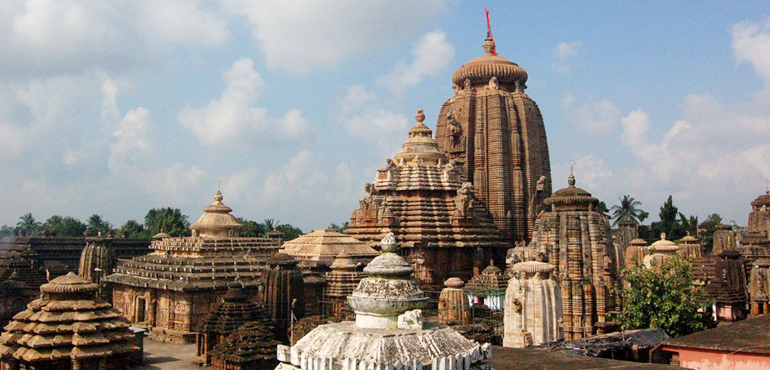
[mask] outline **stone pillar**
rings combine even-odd
[[[546,263],[532,261],[515,264],[512,268],[514,276],[510,281],[506,291],[504,321],[504,330],[503,347],[524,347],[546,343],[564,338],[564,329],[561,323],[562,311],[561,291],[558,282],[551,276],[555,266]]]
[[[438,318],[439,322],[445,324],[452,323],[460,325],[466,325],[470,323],[470,309],[467,297],[462,288],[464,284],[461,278],[453,277],[448,279],[444,283],[445,287],[440,293],[438,305]]]
[[[156,326],[157,296],[156,290],[150,289],[147,293],[147,299],[146,306],[147,304],[146,311],[147,309],[146,316],[147,314],[146,321],[149,326]]]

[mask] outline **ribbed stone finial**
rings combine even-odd
[[[395,253],[396,252],[398,248],[394,234],[391,232],[386,235],[381,241],[381,248],[383,252]]]
[[[223,196],[221,192],[221,191],[218,190],[215,195],[214,198],[215,202],[217,203],[221,203],[222,199],[223,201]]]
[[[425,115],[422,108],[419,108],[415,117],[417,121],[417,122],[422,123],[424,122],[426,116]]]
[[[571,173],[568,178],[568,184],[570,187],[574,187],[576,183],[575,177],[574,174]]]
[[[485,52],[485,55],[490,56],[491,56],[495,55],[495,51],[496,47],[494,40],[491,36],[487,36],[483,44],[483,48]]]

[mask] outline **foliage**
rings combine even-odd
[[[342,233],[346,229],[349,227],[349,222],[345,221],[341,226],[336,224],[337,223],[331,223],[328,227],[328,229],[336,231]]]
[[[142,224],[135,220],[127,220],[124,224],[119,230],[119,234],[127,238],[131,238],[150,239],[152,235],[146,230]]]
[[[108,222],[103,219],[100,215],[94,214],[88,218],[87,223],[87,228],[86,232],[90,235],[94,235],[95,236],[100,234],[106,237],[112,230],[112,225]]]
[[[676,240],[680,239],[686,235],[685,227],[688,226],[682,224],[679,219],[681,214],[676,206],[674,206],[671,194],[662,206],[659,213],[660,221],[652,223],[651,228],[653,238],[657,239],[662,233],[666,233],[668,240]],[[686,218],[682,215],[681,220]]]
[[[685,233],[685,234],[689,232],[693,236],[697,235],[698,229],[698,216],[690,216],[689,219],[683,214],[680,212],[679,214],[680,218],[680,222],[681,228]]]
[[[281,224],[276,227],[276,230],[283,232],[283,240],[287,240],[286,241],[295,239],[303,234],[302,230],[289,224]]]
[[[27,236],[39,235],[40,229],[40,223],[36,221],[31,213],[28,213],[20,217],[20,221],[17,223],[17,227],[16,231],[20,233],[23,231]]]
[[[0,227],[0,237],[6,237],[13,236],[15,232],[15,228],[12,227],[7,225],[2,225],[4,226]]]
[[[639,266],[631,270],[625,270],[624,275],[626,286],[621,292],[623,307],[617,318],[625,329],[637,329],[658,327],[663,329],[673,337],[677,337],[689,334],[715,326],[712,316],[704,309],[712,305],[702,288],[693,286],[693,278],[689,262],[683,257],[677,255],[664,262],[658,271]]]
[[[55,215],[48,218],[42,225],[42,229],[53,232],[57,237],[82,237],[88,226],[76,218],[69,216],[64,217],[57,215]]]
[[[280,225],[280,220],[277,220],[270,218],[263,220],[262,227],[263,227],[265,232],[274,231],[272,230],[277,230]]]
[[[596,211],[597,211],[609,217],[609,210],[605,202],[604,201],[600,201],[598,204]]]
[[[624,222],[632,222],[639,226],[649,215],[649,213],[637,207],[641,206],[641,202],[636,200],[629,195],[625,195],[621,198],[617,198],[620,200],[620,205],[615,205],[609,210],[612,212],[613,226],[615,226],[619,223]]]
[[[721,216],[715,213],[710,215],[709,215],[705,221],[699,225],[700,233],[699,231],[700,243],[708,251],[709,255],[713,249],[713,235],[717,225],[722,224],[723,220]]]
[[[265,233],[265,229],[263,225],[257,222],[251,220],[247,220],[242,218],[237,218],[238,221],[242,223],[245,227],[241,230],[240,235],[242,237],[263,237]]]
[[[150,235],[154,235],[162,231],[172,236],[189,236],[190,232],[189,228],[190,224],[186,215],[183,215],[179,209],[173,209],[169,207],[157,209],[155,207],[148,212],[145,217],[145,228],[149,233]]]

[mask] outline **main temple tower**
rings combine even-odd
[[[551,176],[548,147],[542,115],[536,103],[525,92],[528,72],[516,64],[496,54],[494,39],[488,35],[483,45],[486,54],[473,59],[459,68],[452,76],[454,95],[443,104],[439,115],[436,132],[436,140],[443,153],[461,164],[465,175],[474,185],[476,196],[485,203],[500,231],[513,242],[519,244],[530,241],[535,218],[542,200],[551,195]]]

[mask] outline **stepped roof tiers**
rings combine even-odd
[[[191,342],[195,340],[194,328],[219,301],[231,283],[238,280],[250,294],[257,294],[262,272],[267,269],[266,260],[276,253],[280,247],[280,241],[266,238],[242,238],[237,236],[240,228],[235,218],[229,213],[230,208],[221,203],[222,195],[217,191],[214,203],[204,209],[204,213],[196,223],[191,226],[193,237],[165,237],[153,240],[150,254],[127,260],[119,260],[114,274],[107,276],[104,280],[113,284],[113,305],[134,324],[151,328],[150,335],[156,339],[177,342]]]
[[[347,302],[347,296],[351,294],[365,275],[349,257],[344,249],[338,255],[330,267],[331,270],[325,274],[325,278],[327,285],[325,295],[324,304],[327,308],[324,311],[325,314],[332,317],[337,321],[348,320],[354,318],[352,310]]]
[[[426,368],[437,369],[471,369],[480,361],[491,356],[490,344],[481,345],[467,339],[446,325],[423,322],[420,309],[425,307],[428,299],[410,276],[413,270],[409,263],[397,254],[396,237],[389,233],[382,241],[382,254],[369,263],[364,270],[368,275],[348,298],[349,302],[356,314],[356,320],[322,325],[313,330],[291,347],[278,345],[278,359],[282,362],[276,369],[328,370],[337,369],[379,369],[392,368],[405,370]]]
[[[244,292],[240,283],[235,283],[230,285],[227,292],[222,299],[205,318],[200,326],[196,341],[197,345],[197,357],[196,361],[202,364],[210,364],[211,352],[215,345],[226,342],[226,338],[237,329],[248,322],[253,322],[272,331],[273,327],[269,309],[251,301]]]
[[[365,265],[380,253],[364,243],[350,236],[329,229],[318,229],[285,243],[281,251],[299,261],[298,265],[303,272],[306,304],[305,310],[306,316],[314,315],[327,314],[322,305],[324,301],[323,295],[326,283],[324,274],[329,271],[330,266],[338,255],[343,252],[356,264]]]
[[[474,304],[482,304],[493,310],[504,310],[505,293],[508,285],[508,277],[505,276],[502,270],[495,265],[492,259],[489,265],[478,275],[472,278],[468,283],[465,288]]]
[[[694,259],[692,263],[692,270],[694,281],[694,285],[703,287],[708,297],[714,301],[716,319],[722,321],[735,321],[744,319],[746,315],[747,291],[749,283],[745,267],[745,262],[740,253],[734,250],[727,250],[716,256],[712,255]]]
[[[18,313],[0,336],[0,358],[4,369],[41,369],[52,370],[75,369],[128,369],[130,353],[140,350],[134,343],[134,335],[129,329],[129,323],[108,303],[95,297],[99,286],[71,272],[69,274],[59,277],[40,287],[41,296],[29,304],[26,310]]]
[[[415,276],[421,283],[429,285],[436,294],[441,290],[443,281],[454,275],[466,280],[479,273],[491,258],[499,265],[503,265],[507,248],[511,246],[499,233],[483,204],[475,198],[472,185],[464,181],[461,168],[442,154],[432,136],[432,131],[423,123],[425,116],[420,108],[417,115],[417,124],[409,130],[409,137],[393,160],[388,160],[386,167],[378,170],[374,183],[365,185],[368,195],[360,201],[360,207],[354,211],[346,233],[375,247],[382,237],[392,231],[402,246],[402,253],[415,267]]]
[[[575,186],[575,177],[571,174],[568,180],[568,187],[557,191],[549,198],[545,199],[544,204],[548,209],[540,214],[536,221],[533,239],[529,247],[531,251],[530,256],[535,255],[540,259],[555,266],[554,274],[558,277],[562,289],[563,317],[566,340],[573,340],[603,332],[608,324],[607,315],[616,309],[619,274],[617,268],[617,261],[623,260],[622,252],[614,252],[610,237],[609,219],[597,209],[599,201],[586,191]]]
[[[26,258],[28,254],[24,253],[20,253],[14,253],[0,257],[0,325],[4,326],[15,314],[24,310],[27,304],[39,296],[39,287],[46,282],[45,273],[39,269],[34,267],[32,262]]]
[[[551,173],[546,133],[541,113],[537,105],[525,92],[528,74],[521,66],[495,54],[495,41],[487,36],[483,45],[485,55],[473,59],[462,66],[452,75],[454,95],[443,104],[439,114],[436,132],[436,140],[441,150],[451,159],[459,162],[464,176],[473,184],[479,199],[485,204],[498,228],[507,239],[520,245],[530,240],[536,216],[539,212],[541,201],[551,195]]]
[[[217,345],[212,351],[212,370],[270,370],[275,368],[279,363],[276,358],[276,345],[280,343],[275,339],[271,326],[258,322],[247,322],[229,335],[222,343]]]

